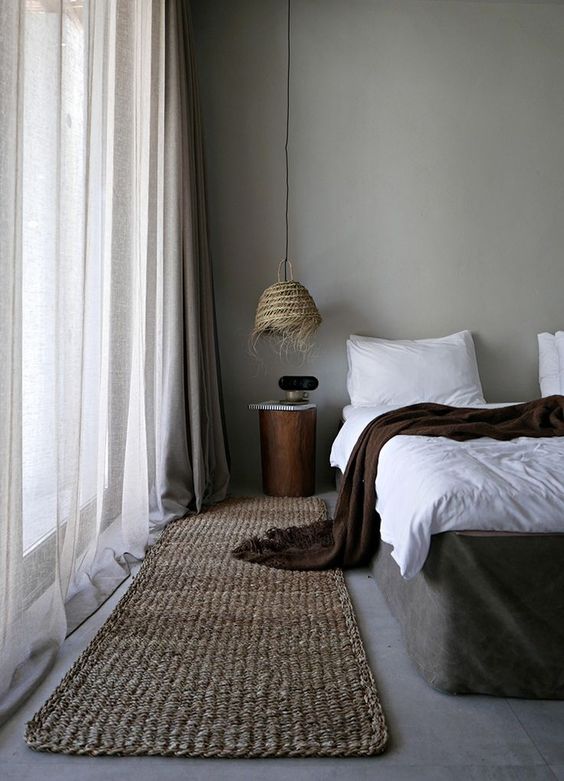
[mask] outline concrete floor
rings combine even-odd
[[[0,732],[0,781],[102,780],[169,781],[173,779],[247,781],[325,780],[347,778],[351,780],[378,779],[385,781],[510,781],[564,780],[564,702],[509,700],[480,696],[453,697],[433,691],[416,673],[404,649],[400,631],[367,569],[347,572],[346,577],[369,659],[379,688],[391,735],[390,747],[382,756],[366,759],[346,760],[317,759],[221,760],[159,758],[97,758],[66,756],[31,751],[23,742],[24,724],[47,697],[102,624],[129,585],[128,580],[105,605],[67,640],[52,672],[21,710]]]

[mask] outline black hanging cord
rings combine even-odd
[[[289,234],[289,159],[288,155],[289,133],[290,103],[290,68],[291,38],[290,34],[291,26],[291,0],[288,0],[287,7],[287,83],[286,106],[286,128],[285,151],[286,183],[285,225],[285,249],[284,272],[284,280],[287,281],[288,256]]]

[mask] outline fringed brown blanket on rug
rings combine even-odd
[[[377,549],[379,541],[379,519],[375,510],[375,482],[380,451],[387,441],[397,434],[442,437],[462,441],[484,437],[500,440],[509,440],[525,436],[534,438],[564,436],[564,396],[556,395],[525,403],[494,409],[458,408],[431,403],[416,404],[387,413],[370,422],[361,434],[349,460],[337,501],[334,521],[321,520],[309,526],[269,530],[265,537],[246,540],[233,551],[233,557],[282,569],[318,569],[359,566],[368,562]]]

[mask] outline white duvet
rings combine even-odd
[[[460,443],[446,438],[398,435],[387,442],[381,451],[376,482],[377,510],[381,519],[381,539],[393,546],[392,554],[406,580],[415,576],[424,564],[433,534],[454,530],[484,530],[530,532],[564,532],[564,437],[547,439],[520,438],[506,442],[485,438]],[[331,465],[343,471],[360,433],[371,420],[394,407],[346,408],[343,413],[345,421],[333,444],[330,457]],[[503,405],[484,405],[489,408]]]

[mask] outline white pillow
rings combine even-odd
[[[347,343],[348,369],[347,386],[352,406],[395,405],[402,406],[420,402],[432,402],[464,406],[485,403],[478,370],[473,340],[469,330],[441,338],[414,340],[389,340],[351,335]]]
[[[557,331],[555,334],[545,333],[538,334],[539,358],[539,380],[541,396],[547,396],[564,393],[564,331]]]

